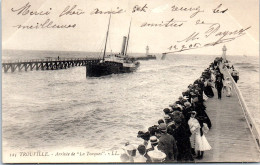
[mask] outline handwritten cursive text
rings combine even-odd
[[[75,28],[76,26],[76,24],[66,24],[60,25],[55,23],[49,19],[48,19],[43,23],[37,23],[34,25],[20,25],[22,24],[14,26],[13,27],[20,29],[29,29],[27,30],[34,29],[62,29]]]
[[[28,3],[21,7],[17,9],[11,8],[11,11],[15,13],[17,13],[17,15],[37,15],[35,16],[40,15],[49,15],[52,9],[53,8],[49,8],[49,10],[45,11],[34,11],[30,10],[31,6],[29,2]]]
[[[178,19],[178,21],[173,18],[170,20],[165,22],[163,21],[160,23],[147,23],[149,22],[142,23],[140,27],[179,27],[183,26],[183,23],[187,21],[179,21]]]
[[[85,13],[85,12],[81,10],[83,9],[76,9],[77,7],[77,5],[75,5],[71,7],[69,6],[67,6],[59,16],[60,17],[64,16],[65,15],[81,15]]]
[[[195,12],[191,14],[190,17],[191,18],[195,17],[198,13],[203,12],[205,11],[203,10],[202,9],[201,11],[200,6],[196,7],[179,7],[175,5],[172,6],[172,11],[176,11],[189,12]]]
[[[226,30],[220,31],[221,24],[217,23],[206,23],[203,25],[207,25],[211,24],[207,30],[203,33],[199,32],[193,32],[182,40],[177,41],[177,43],[167,48],[172,52],[166,52],[169,53],[181,52],[183,51],[192,49],[196,49],[204,47],[213,46],[224,43],[233,41],[234,40],[246,34],[245,32],[251,28],[251,26],[244,28],[233,30]]]
[[[96,14],[120,14],[126,12],[125,10],[118,7],[117,6],[116,10],[104,11],[103,11],[98,8],[96,8],[90,13],[91,15]]]

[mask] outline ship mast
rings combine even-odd
[[[105,46],[103,54],[103,60],[104,62],[106,51],[107,41],[109,32],[110,22],[111,16],[111,12],[110,15],[109,20],[108,27],[106,35],[106,39]]]
[[[132,19],[131,18],[129,29],[127,40],[127,42],[124,54],[126,57],[128,45],[130,33],[131,23]]]

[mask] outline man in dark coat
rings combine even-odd
[[[177,141],[177,145],[178,151],[177,161],[193,161],[193,160],[191,152],[191,148],[190,139],[191,133],[188,125],[184,118],[183,119],[181,112],[179,115],[177,111],[175,115],[176,116],[174,122],[175,120],[175,125],[176,127],[173,132],[172,134],[176,141]]]
[[[217,81],[220,76],[222,82],[223,79],[224,81],[224,76],[219,70],[216,75],[216,79]]]
[[[216,81],[215,84],[215,86],[218,92],[218,99],[221,99],[221,94],[223,86],[222,78],[219,76]]]
[[[158,145],[158,149],[165,153],[166,155],[165,161],[170,162],[168,161],[173,161],[177,156],[178,151],[177,149],[176,142],[173,136],[169,135],[167,132],[167,128],[165,123],[161,123],[159,126],[159,127],[161,134],[160,138],[159,139]]]

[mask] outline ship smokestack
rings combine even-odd
[[[123,36],[123,40],[121,52],[121,55],[124,55],[125,52],[126,42],[127,37],[125,36]]]

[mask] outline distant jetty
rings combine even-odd
[[[71,67],[80,66],[85,66],[92,63],[97,63],[101,60],[98,58],[59,58],[51,59],[53,58],[49,58],[47,59],[43,59],[25,60],[7,61],[3,61],[2,66],[3,69],[5,73],[9,71],[13,72],[18,71],[26,71],[31,70],[29,71],[36,70],[53,70],[66,69]]]
[[[134,57],[133,56],[134,60],[156,60],[156,55],[153,55],[149,54],[149,46],[146,46],[146,52],[145,56]]]
[[[147,55],[147,56],[133,57],[134,60],[156,60],[156,56],[154,55]]]

